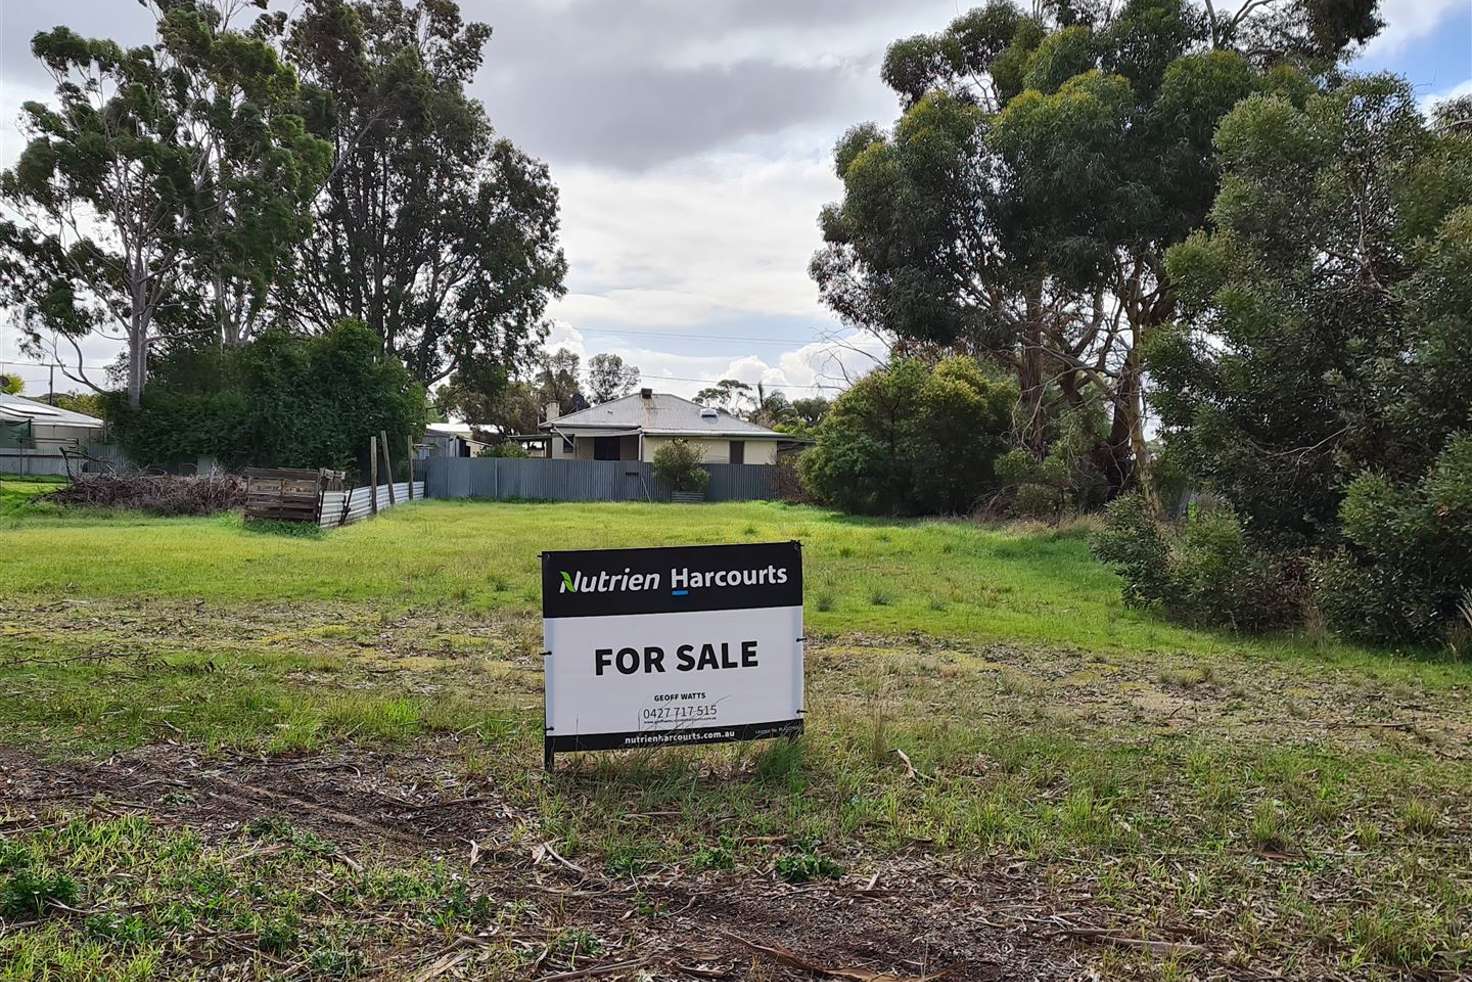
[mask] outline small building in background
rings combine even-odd
[[[680,438],[700,450],[703,464],[775,465],[780,445],[802,441],[690,400],[646,388],[628,396],[559,417],[555,404],[547,406],[548,419],[540,425],[545,442],[544,456],[553,459],[616,460],[652,462],[658,449]],[[520,434],[510,439],[530,443],[535,438]]]
[[[70,472],[64,451],[81,454],[104,441],[106,422],[95,417],[67,410],[25,397],[0,393],[0,473],[67,476]]]
[[[475,457],[482,450],[492,445],[488,440],[495,428],[479,427],[466,423],[429,423],[419,444],[419,459],[438,457]]]

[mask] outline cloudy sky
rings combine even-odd
[[[467,17],[491,23],[495,31],[474,90],[501,132],[549,164],[562,193],[564,247],[570,262],[569,295],[552,310],[557,326],[549,342],[584,354],[614,351],[633,363],[660,389],[689,395],[709,381],[727,376],[782,387],[793,397],[808,396],[873,362],[869,356],[832,343],[847,334],[818,303],[805,265],[820,242],[815,215],[840,193],[828,156],[835,137],[856,121],[892,122],[896,103],[877,78],[884,47],[899,36],[939,29],[970,4],[954,0],[461,0]],[[30,36],[57,23],[130,42],[146,40],[149,22],[135,0],[0,0],[0,165],[9,166],[20,149],[15,121],[21,102],[48,95],[44,75],[27,52]],[[1426,101],[1472,90],[1472,0],[1382,0],[1387,29],[1359,59],[1358,68],[1403,73]],[[16,330],[0,320],[0,361],[18,359]],[[45,369],[22,368],[32,392],[45,391]],[[114,349],[101,341],[88,350],[89,360],[108,361]],[[851,347],[874,349],[860,338]]]

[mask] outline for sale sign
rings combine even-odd
[[[782,543],[543,553],[542,583],[544,627],[546,758],[549,766],[555,752],[683,745],[794,735],[803,731],[802,569],[800,544]]]

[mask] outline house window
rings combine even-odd
[[[744,464],[744,441],[738,441],[734,440],[730,441],[729,458],[729,462],[733,464]]]
[[[620,459],[620,437],[594,437],[594,460],[610,460],[615,461]]]
[[[562,436],[562,451],[565,456],[575,456],[575,445],[573,439],[566,436]]]

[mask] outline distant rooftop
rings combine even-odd
[[[722,411],[671,394],[654,392],[647,397],[637,390],[628,396],[572,413],[541,424],[541,429],[578,430],[602,430],[636,432],[657,436],[702,436],[785,439],[784,435]]]
[[[11,422],[27,421],[45,425],[66,426],[97,429],[105,426],[104,421],[92,416],[51,406],[43,402],[19,396],[0,393],[0,421]]]

